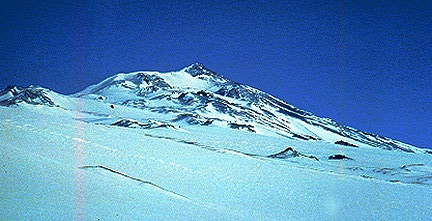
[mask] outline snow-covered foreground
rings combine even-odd
[[[432,186],[411,184],[362,177],[346,170],[350,161],[321,162],[303,158],[284,160],[256,156],[283,150],[285,146],[301,146],[299,142],[281,137],[257,136],[246,131],[221,129],[216,126],[184,126],[179,129],[159,128],[146,130],[91,123],[89,118],[94,115],[47,106],[23,104],[17,107],[0,107],[0,130],[2,154],[0,161],[2,178],[0,182],[1,206],[0,215],[3,220],[69,220],[74,219],[99,220],[428,220],[432,215]],[[382,165],[398,165],[404,161],[408,163],[431,164],[429,155],[416,155],[399,152],[385,151],[388,155],[369,160],[381,161]],[[329,152],[336,151],[332,144],[314,144],[319,148],[330,148]],[[357,156],[357,161],[367,160],[372,155]],[[343,153],[349,153],[351,149],[346,147]]]
[[[432,220],[432,151],[415,147],[392,139],[357,130],[299,109],[257,89],[228,80],[197,63],[176,72],[138,72],[115,75],[74,95],[62,95],[47,89],[33,86],[26,88],[10,86],[0,92],[0,146],[2,153],[0,160],[0,220]]]

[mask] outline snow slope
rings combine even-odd
[[[430,220],[432,214],[432,156],[429,150],[421,149],[386,138],[339,125],[335,122],[298,109],[256,89],[230,81],[197,63],[180,71],[167,73],[143,72],[116,75],[75,95],[62,95],[40,87],[8,87],[0,93],[0,135],[2,154],[0,161],[1,182],[1,202],[0,217],[5,220],[233,220]]]

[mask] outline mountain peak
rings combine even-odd
[[[184,67],[184,71],[188,73],[194,77],[201,75],[206,75],[211,76],[216,78],[221,79],[224,77],[216,73],[204,66],[204,64],[197,62],[185,68]]]
[[[189,73],[194,76],[201,74],[199,73],[207,72],[208,70],[202,63],[196,62],[194,63],[189,66],[185,68],[185,71]]]
[[[188,66],[190,68],[205,68],[205,65],[204,64],[199,62],[196,62]]]

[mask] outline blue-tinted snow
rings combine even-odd
[[[0,106],[0,135],[2,154],[0,161],[0,199],[0,218],[7,220],[69,220],[81,217],[87,220],[383,220],[426,220],[432,216],[432,155],[405,144],[337,125],[330,119],[319,118],[285,104],[280,104],[292,112],[292,116],[284,115],[277,106],[248,101],[249,91],[260,92],[250,88],[237,99],[220,94],[211,94],[218,88],[208,82],[224,84],[230,82],[198,66],[193,72],[187,68],[179,72],[168,73],[148,72],[116,75],[73,96],[64,96],[48,90],[44,92],[56,105],[30,104],[23,102],[6,107]],[[252,114],[243,116],[225,112],[210,102],[203,109],[197,104],[203,97],[209,96],[227,103],[231,111]],[[388,149],[366,142],[372,140],[394,144],[402,149]],[[195,101],[181,103],[177,98],[189,96]],[[348,157],[344,160],[333,160],[328,158],[336,154]],[[339,140],[354,144],[359,147],[334,144]],[[191,121],[177,119],[179,115],[195,118]],[[290,149],[292,154],[273,156]],[[114,124],[122,120],[136,125]],[[156,81],[140,82],[138,77]],[[342,135],[338,130],[353,134]],[[163,76],[170,86],[160,80]],[[271,127],[275,123],[281,127]],[[159,85],[162,89],[150,86]],[[188,82],[181,81],[183,76]]]

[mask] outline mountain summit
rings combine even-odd
[[[195,77],[199,75],[203,75],[216,76],[221,78],[223,76],[221,76],[205,67],[203,64],[197,62],[183,69],[188,73]]]
[[[73,95],[63,95],[41,87],[33,86],[27,87],[9,86],[0,92],[0,127],[4,154],[1,163],[6,178],[1,188],[9,194],[2,194],[5,205],[0,214],[6,219],[71,219],[69,199],[85,200],[88,213],[86,219],[159,220],[183,219],[188,220],[276,220],[291,219],[295,220],[422,219],[432,216],[429,209],[432,190],[432,151],[415,147],[389,138],[357,130],[297,108],[267,93],[224,77],[200,64],[196,63],[177,71],[163,73],[156,71],[142,71],[116,74]],[[57,199],[55,206],[51,205],[52,199]],[[408,214],[404,209],[411,204]],[[135,205],[145,205],[141,210]]]

